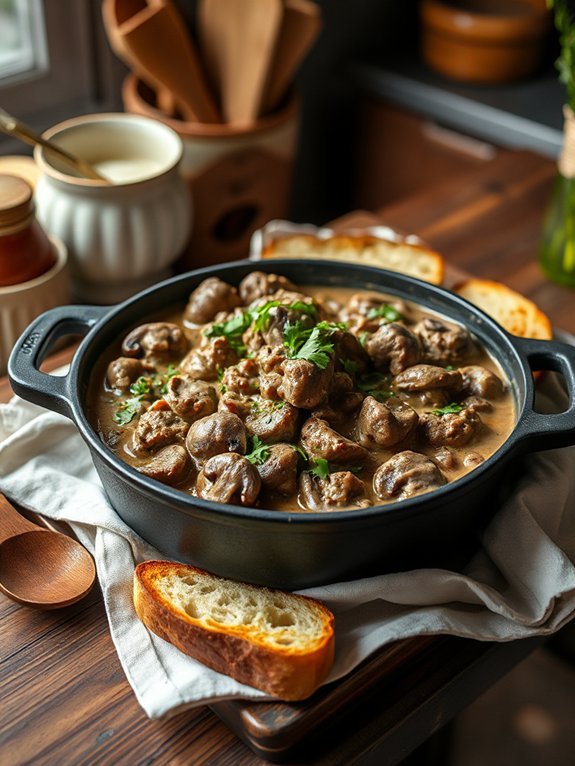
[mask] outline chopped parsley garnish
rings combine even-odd
[[[113,416],[113,420],[120,425],[126,425],[140,412],[142,405],[141,396],[137,396],[123,401]]]
[[[293,359],[303,359],[312,363],[321,369],[325,369],[329,365],[334,348],[334,344],[328,340],[335,331],[340,329],[339,325],[322,321],[312,328],[305,328],[299,320],[293,324],[287,322],[284,328],[284,344],[288,351],[288,358]]]
[[[379,318],[383,319],[385,323],[389,323],[403,320],[404,316],[399,311],[389,304],[384,303],[379,306],[372,308],[367,315],[367,319],[374,319]]]
[[[453,402],[443,407],[435,409],[430,412],[435,415],[440,416],[448,414],[457,414],[461,412],[464,408],[464,406]]]
[[[309,471],[310,474],[318,478],[323,479],[327,477],[331,472],[330,466],[328,460],[321,458],[316,458],[311,461],[311,467]]]
[[[306,463],[308,462],[308,458],[307,454],[303,449],[303,448],[298,445],[289,443],[288,446],[292,448]]]
[[[270,455],[270,447],[260,440],[259,436],[255,435],[251,437],[251,451],[247,454],[245,456],[248,461],[254,465],[261,465],[267,461]]]
[[[457,369],[454,365],[450,364],[449,364],[444,367],[444,369],[447,371],[453,371]]]
[[[305,314],[315,319],[317,313],[317,309],[315,305],[301,301],[296,301],[289,304],[284,304],[278,300],[270,300],[264,304],[249,311],[250,320],[253,324],[254,330],[258,332],[265,330],[269,321],[270,312],[275,308],[281,306],[287,309],[297,311]]]
[[[339,360],[345,372],[351,375],[356,375],[359,369],[358,363],[354,361],[344,357],[339,359]]]
[[[143,405],[143,399],[160,399],[167,391],[167,385],[169,380],[180,372],[174,365],[169,365],[164,373],[157,373],[147,376],[141,376],[133,383],[129,386],[129,392],[134,396],[121,402],[117,410],[113,416],[114,421],[120,425],[127,425],[135,417],[140,413]]]
[[[242,357],[245,353],[246,349],[242,339],[243,333],[247,330],[251,323],[251,317],[249,313],[242,313],[235,314],[232,318],[221,323],[214,323],[207,328],[204,332],[205,337],[209,338],[220,337],[225,337],[228,341],[231,347]]]
[[[366,341],[370,334],[368,331],[363,331],[365,332],[361,332],[358,336],[358,340],[362,347],[365,347]]]
[[[356,381],[357,387],[368,396],[374,397],[377,401],[382,402],[394,396],[394,392],[389,390],[390,378],[385,374],[377,372],[371,372],[360,376]]]

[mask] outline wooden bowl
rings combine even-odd
[[[552,20],[544,0],[422,0],[420,7],[422,30],[422,55],[425,62],[430,68],[443,75],[458,80],[486,84],[500,84],[524,78],[536,71],[541,62],[546,40]]]

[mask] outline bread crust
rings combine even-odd
[[[134,575],[134,605],[139,618],[152,632],[171,643],[184,653],[215,670],[282,700],[293,701],[308,698],[326,678],[333,663],[335,642],[333,614],[320,602],[301,595],[287,594],[290,599],[298,600],[320,618],[322,624],[321,635],[313,639],[304,648],[289,646],[266,646],[257,632],[241,625],[223,626],[215,621],[195,619],[164,596],[157,587],[158,581],[167,576],[185,577],[195,573],[224,588],[229,581],[188,565],[162,561],[147,561],[137,566]],[[284,591],[248,585],[247,588],[257,588],[267,598]],[[244,586],[233,581],[234,588]]]
[[[491,280],[476,278],[470,278],[459,283],[453,288],[453,292],[468,300],[491,316],[509,332],[518,336],[548,340],[552,338],[553,334],[552,324],[548,316],[532,301],[504,284]]]
[[[424,244],[384,239],[373,235],[335,234],[329,237],[316,237],[311,234],[291,234],[276,237],[265,245],[261,254],[262,258],[278,257],[297,258],[323,258],[374,266],[410,275],[434,284],[442,284],[445,268],[444,259],[440,254]]]

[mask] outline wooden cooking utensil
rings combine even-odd
[[[143,80],[146,80],[146,73],[139,71],[138,66],[139,62],[133,60],[130,52],[124,44],[123,36],[119,32],[118,27],[137,13],[145,9],[149,5],[145,0],[103,0],[102,7],[103,22],[110,45],[115,54]],[[176,110],[176,104],[173,94],[163,87],[155,87],[157,108],[168,116],[173,117]]]
[[[322,24],[319,6],[309,0],[285,0],[283,19],[270,71],[269,79],[264,98],[261,113],[265,114],[271,111],[278,105],[292,81],[296,71],[318,36]]]
[[[67,606],[81,599],[90,591],[95,579],[94,561],[88,552],[79,542],[68,536],[36,525],[21,516],[7,499],[0,493],[0,590],[13,600],[32,607],[50,609]]]
[[[102,10],[110,42],[119,56],[134,69],[141,78],[158,91],[170,92],[184,119],[188,121],[211,123],[220,122],[220,117],[208,88],[195,47],[184,23],[175,6],[168,0],[155,0],[118,23],[118,14],[122,17],[139,4],[139,0],[104,0]]]
[[[107,184],[112,183],[94,169],[89,163],[72,155],[68,152],[52,142],[47,140],[16,118],[9,114],[4,110],[0,108],[0,130],[5,133],[15,137],[32,146],[40,145],[57,157],[75,171],[79,176],[90,179],[100,181]]]
[[[279,0],[201,0],[198,10],[198,24],[201,43],[214,84],[221,96],[222,110],[225,121],[233,124],[248,125],[254,122],[259,115],[272,57],[283,16],[283,3]]]

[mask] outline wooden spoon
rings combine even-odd
[[[76,172],[81,177],[99,181],[106,184],[111,184],[111,182],[94,169],[89,163],[79,158],[72,155],[51,141],[47,140],[16,118],[9,114],[4,110],[0,108],[0,131],[15,137],[32,146],[40,145],[57,157],[61,161]]]
[[[239,125],[251,125],[260,113],[263,95],[269,72],[269,68],[283,16],[282,0],[212,0],[202,0],[198,8],[198,26],[203,52],[216,87],[221,95],[222,110],[225,121]]]
[[[0,590],[13,600],[29,606],[45,609],[54,609],[72,604],[86,596],[92,587],[95,579],[95,569],[93,559],[85,548],[77,541],[66,535],[40,527],[21,516],[7,499],[0,493]]]
[[[265,114],[273,110],[279,103],[292,82],[295,73],[304,58],[311,48],[319,33],[322,25],[321,14],[319,7],[316,3],[309,0],[285,0],[283,19],[270,71],[269,80],[265,95],[261,112]]]
[[[166,0],[153,0],[153,2],[118,25],[113,36],[125,58],[140,76],[157,90],[167,90],[172,94],[184,119],[189,121],[211,123],[219,122],[220,118],[204,77],[196,50],[183,20],[174,5]],[[119,0],[104,0],[103,9],[107,29],[111,28],[110,18],[116,13],[115,4]]]
[[[138,62],[133,60],[129,49],[125,46],[123,37],[119,32],[118,27],[137,13],[145,9],[149,5],[145,0],[103,0],[102,9],[103,20],[108,40],[112,49],[117,56],[146,83],[146,73],[138,70]],[[163,87],[155,87],[156,103],[159,110],[171,118],[175,115],[176,105],[173,94]]]

